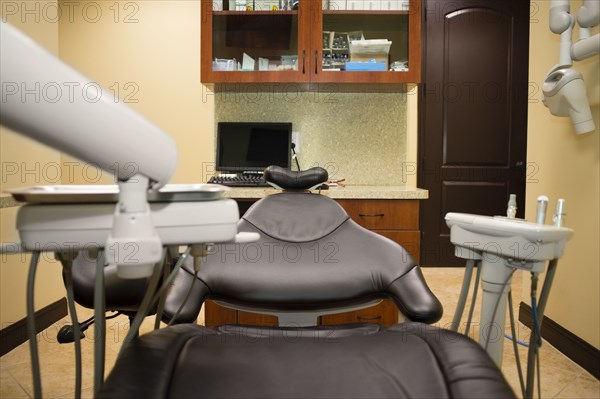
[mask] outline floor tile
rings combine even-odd
[[[17,381],[11,374],[8,370],[0,370],[0,397],[4,399],[11,399],[30,398],[26,391],[21,387]]]
[[[556,398],[573,399],[596,399],[600,398],[600,381],[586,374],[582,374],[577,379],[573,381],[556,396]]]

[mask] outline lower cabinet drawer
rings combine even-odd
[[[377,305],[367,308],[354,311],[322,316],[320,319],[320,325],[330,325],[360,323],[372,323],[390,326],[398,323],[398,310],[394,302],[386,299]],[[233,310],[219,305],[212,301],[207,301],[205,305],[205,326],[210,327],[214,327],[225,324],[255,325],[258,326],[277,326],[278,322],[277,317],[273,316]]]
[[[385,229],[400,230],[419,230],[419,200],[336,200],[346,211],[353,220],[365,228],[373,230]]]
[[[321,317],[320,325],[326,325],[348,324],[357,323],[370,323],[390,326],[398,323],[398,309],[393,301],[386,299],[377,305],[367,308],[354,311],[322,316]]]

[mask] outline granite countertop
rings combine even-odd
[[[331,187],[327,190],[312,190],[312,192],[319,193],[334,199],[428,199],[428,191],[420,188],[404,186],[357,185],[349,185],[344,187]],[[230,190],[224,192],[224,197],[239,199],[256,199],[281,192],[273,188],[259,187],[230,187]],[[14,200],[12,196],[6,196],[2,195],[0,198],[0,208],[7,208],[19,206],[24,203]]]
[[[428,199],[428,191],[420,188],[403,186],[356,185],[349,185],[344,187],[331,187],[327,190],[313,190],[313,192],[318,192],[333,199]],[[261,198],[267,195],[274,194],[280,191],[272,188],[258,187],[231,187],[230,191],[225,192],[225,197],[240,199],[250,199]]]

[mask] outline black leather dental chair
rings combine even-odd
[[[418,266],[410,254],[399,245],[356,224],[336,202],[325,196],[300,190],[316,186],[328,178],[321,171],[291,172],[271,167],[264,172],[266,179],[285,189],[292,186],[296,190],[270,195],[256,202],[239,221],[238,231],[259,233],[258,242],[218,245],[203,258],[199,272],[195,274],[192,258],[187,260],[167,294],[165,316],[178,324],[143,335],[131,343],[118,359],[99,396],[103,398],[453,398],[513,398],[514,394],[499,370],[479,345],[465,336],[429,325],[439,320],[443,307],[428,287]],[[409,321],[387,328],[373,324],[315,326],[318,315],[337,309],[341,311],[385,298],[391,298]],[[209,328],[194,324],[203,303],[209,299],[240,309],[252,309],[279,315],[279,328],[232,325]]]

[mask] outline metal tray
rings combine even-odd
[[[117,203],[119,190],[117,185],[49,185],[47,186],[36,186],[6,190],[16,201],[32,203]],[[148,192],[148,202],[178,202],[218,200],[223,197],[224,192],[230,190],[229,187],[213,184],[167,184],[158,191]]]

